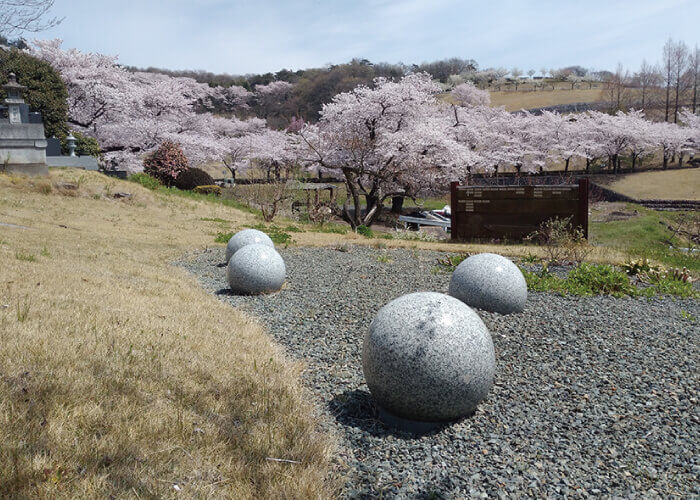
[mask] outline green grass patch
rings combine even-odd
[[[681,310],[681,317],[685,320],[693,323],[696,321],[696,317],[687,311],[683,310]]]
[[[230,221],[219,218],[200,218],[201,221],[219,223],[223,224],[230,223],[232,222]]]
[[[21,252],[16,252],[15,256],[18,260],[22,261],[31,262],[36,262],[37,260],[36,256],[32,254]]]
[[[647,287],[639,287],[634,285],[625,272],[613,266],[583,263],[570,271],[566,278],[561,278],[549,272],[546,266],[539,272],[532,272],[521,268],[529,290],[541,292],[552,292],[564,295],[590,296],[597,295],[610,295],[616,297],[650,297],[656,295],[671,295],[683,298],[700,298],[700,292],[696,291],[691,282],[678,279],[671,274],[666,274],[650,279]]]
[[[593,244],[619,249],[636,258],[649,258],[676,267],[686,267],[692,271],[700,271],[700,255],[681,251],[669,247],[693,247],[692,242],[677,235],[668,229],[668,225],[678,227],[683,218],[689,219],[698,215],[691,212],[664,212],[647,209],[639,205],[628,204],[628,209],[638,211],[641,215],[626,220],[606,222],[590,223],[591,240]]]
[[[162,185],[159,180],[147,174],[143,173],[136,173],[128,176],[128,181],[134,182],[139,184],[146,188],[151,190],[155,190],[161,187]]]
[[[356,228],[356,233],[370,239],[374,237],[374,233],[372,229],[369,227],[365,225],[361,225]]]
[[[196,193],[192,191],[181,190],[174,187],[170,187],[160,186],[157,191],[159,193],[167,196],[170,195],[195,200],[208,202],[233,208],[256,215],[261,215],[260,211],[225,194],[221,196],[218,196],[214,194],[208,194]]]
[[[319,225],[314,225],[311,230],[314,232],[324,233],[339,234],[343,235],[347,234],[348,230],[348,226],[343,225],[334,223],[326,223]]]
[[[233,232],[219,232],[216,234],[215,241],[216,243],[220,243],[227,244],[230,239],[235,233]]]

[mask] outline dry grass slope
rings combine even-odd
[[[558,105],[563,104],[597,102],[601,100],[601,89],[597,88],[591,89],[580,89],[570,90],[566,89],[529,91],[511,91],[507,92],[499,91],[490,91],[492,106],[505,106],[506,110],[511,111],[517,111],[521,109],[528,109]]]
[[[690,168],[689,169],[679,170],[644,172],[626,175],[609,185],[611,189],[636,199],[696,200],[700,200],[700,168]]]
[[[134,184],[70,170],[52,174],[49,180],[34,180],[0,175],[0,222],[29,227],[0,227],[0,497],[169,497],[184,493],[185,497],[286,498],[327,498],[335,494],[337,482],[328,474],[332,440],[318,432],[312,409],[299,384],[300,366],[289,362],[257,323],[202,291],[191,276],[167,263],[191,249],[210,245],[217,227],[201,218],[224,218],[243,225],[251,217],[226,207],[156,195]],[[80,183],[78,192],[55,187],[60,179]],[[113,200],[109,193],[119,190],[135,193],[132,200]],[[268,457],[292,460],[299,463],[271,462]]]

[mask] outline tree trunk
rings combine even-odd
[[[679,155],[678,167],[682,167],[683,165],[683,155],[682,151]]]
[[[570,158],[569,156],[565,161],[565,173],[568,172],[569,168]]]
[[[635,170],[636,158],[637,158],[635,154],[631,155],[631,170],[633,171]]]
[[[585,171],[586,173],[590,173],[590,166],[591,160],[588,158],[586,158],[586,164]]]
[[[664,152],[663,157],[663,162],[662,166],[663,170],[667,169],[668,163],[668,156],[666,152]]]
[[[401,214],[403,205],[404,203],[404,197],[402,196],[396,196],[392,197],[392,205],[391,212],[397,214]]]

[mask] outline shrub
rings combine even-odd
[[[102,152],[98,142],[95,138],[88,136],[76,131],[71,131],[76,140],[76,147],[75,154],[79,156],[88,156],[101,157]],[[68,154],[68,149],[66,139],[67,135],[63,135],[61,138],[61,149],[64,154]]]
[[[149,175],[157,179],[166,186],[172,186],[179,175],[188,170],[189,166],[187,158],[184,154],[179,144],[169,141],[164,141],[157,150],[147,156],[144,162],[144,172]]]
[[[365,225],[361,225],[356,228],[356,232],[359,234],[368,238],[373,238],[374,234],[372,230],[372,229]]]
[[[572,262],[579,263],[583,261],[590,251],[590,248],[584,236],[583,230],[579,227],[574,227],[571,222],[571,217],[563,219],[556,217],[542,223],[537,230],[526,237],[526,240],[531,241],[543,247],[547,256],[546,263],[553,263]]]
[[[208,173],[201,169],[197,168],[190,168],[180,173],[174,181],[173,185],[179,189],[184,190],[192,190],[198,186],[209,186],[214,185],[214,180]]]
[[[201,194],[213,194],[216,196],[222,196],[222,187],[215,185],[201,185],[196,187],[192,190],[196,193]]]
[[[143,173],[137,173],[129,176],[128,179],[129,181],[137,183],[148,189],[154,190],[161,186],[161,184],[159,180],[147,174]]]
[[[570,271],[567,278],[573,287],[586,291],[582,294],[604,294],[619,297],[626,295],[634,296],[638,294],[638,289],[630,283],[629,279],[626,273],[617,269],[609,265],[595,265],[583,263]]]

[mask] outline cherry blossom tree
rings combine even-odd
[[[304,146],[304,159],[308,165],[316,166],[328,173],[343,179],[348,192],[348,197],[343,207],[342,216],[353,228],[372,224],[381,212],[385,200],[394,196],[416,197],[438,187],[442,188],[451,180],[459,180],[465,176],[466,166],[473,163],[477,155],[456,139],[454,123],[446,104],[440,104],[436,97],[442,88],[433,82],[427,73],[407,75],[397,83],[380,78],[375,80],[375,88],[360,86],[351,91],[336,95],[331,103],[324,105],[318,124],[305,126],[300,133]]]
[[[203,111],[217,98],[242,104],[250,95],[245,90],[213,88],[189,78],[180,77],[176,78],[154,73],[130,72],[118,65],[115,57],[62,49],[60,40],[35,42],[32,51],[34,55],[48,62],[59,71],[67,86],[70,124],[77,131],[96,138],[109,163],[134,171],[141,170],[143,156],[165,141],[179,143],[193,166],[208,160],[220,160],[232,168],[245,154],[239,139],[249,133],[258,133],[265,125],[260,119],[242,121],[236,118],[219,118]]]
[[[489,92],[484,90],[478,89],[475,85],[470,82],[466,82],[456,86],[451,92],[452,95],[457,104],[461,106],[489,106],[491,102]]]

